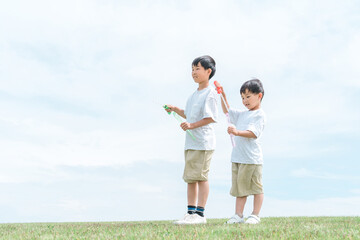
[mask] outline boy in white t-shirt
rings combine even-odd
[[[209,81],[216,72],[215,61],[209,56],[203,56],[195,59],[192,63],[192,76],[194,80],[198,85],[197,90],[188,98],[185,110],[179,108],[168,104],[166,111],[169,112],[173,111],[187,120],[179,126],[185,131],[190,130],[195,138],[194,140],[189,134],[186,134],[185,147],[185,165],[183,178],[187,185],[187,190],[188,210],[184,217],[178,221],[174,222],[176,224],[203,224],[207,222],[204,216],[204,211],[209,192],[208,174],[211,160],[216,145],[215,137],[214,124],[217,120],[218,116],[217,99],[217,92],[210,86]]]
[[[232,163],[232,185],[230,194],[236,198],[235,215],[227,221],[228,224],[241,223],[256,224],[260,222],[259,215],[264,197],[262,183],[262,170],[263,158],[262,151],[259,140],[262,134],[266,120],[265,114],[261,107],[261,102],[264,95],[264,90],[261,82],[257,79],[253,79],[244,83],[241,88],[240,92],[244,106],[249,110],[247,111],[241,111],[230,108],[223,90],[222,92],[225,102],[222,100],[222,108],[225,114],[229,111],[230,120],[235,126],[228,127],[228,133],[235,135],[235,146],[232,151],[231,159]],[[253,212],[245,222],[243,212],[248,195],[254,195],[254,205]],[[227,108],[223,105],[226,104]]]

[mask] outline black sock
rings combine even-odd
[[[196,210],[196,207],[194,206],[188,205],[188,212],[186,213],[190,214],[194,214]]]
[[[196,209],[195,213],[202,217],[204,217],[204,208],[202,207],[198,207],[200,206],[196,207]]]

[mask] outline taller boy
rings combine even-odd
[[[207,222],[204,216],[204,211],[209,193],[208,175],[211,159],[216,145],[215,133],[213,124],[217,121],[218,116],[217,97],[216,91],[210,86],[209,81],[214,75],[216,70],[214,59],[207,55],[196,58],[192,63],[192,76],[194,80],[198,85],[197,90],[188,98],[185,110],[172,105],[168,105],[167,113],[173,111],[187,120],[179,126],[185,131],[190,129],[197,140],[195,140],[188,134],[186,134],[185,147],[185,165],[183,178],[187,185],[187,190],[188,210],[184,217],[173,223],[178,224],[203,224]]]

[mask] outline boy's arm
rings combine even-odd
[[[234,136],[239,136],[249,138],[257,138],[255,134],[251,131],[248,130],[244,131],[237,130],[234,126],[229,126],[228,129],[228,133],[231,134],[236,135]]]
[[[223,97],[221,97],[221,102],[222,108],[224,113],[227,114],[228,112],[227,108],[228,110],[230,107],[227,100],[226,95],[224,92],[223,87],[220,87],[222,92],[221,93]],[[224,101],[225,99],[225,103]],[[226,107],[225,105],[226,103]]]
[[[174,111],[175,112],[182,117],[186,119],[186,117],[184,111],[184,110],[172,105],[167,104],[168,109],[165,109],[165,111],[170,112]]]
[[[180,125],[183,130],[185,131],[191,129],[193,129],[204,126],[208,124],[216,122],[211,118],[205,118],[193,123],[184,122]]]

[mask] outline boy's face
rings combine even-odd
[[[195,82],[197,83],[201,83],[205,81],[209,81],[209,77],[211,73],[211,69],[206,69],[202,66],[200,62],[195,66],[192,66],[192,76]]]
[[[260,108],[261,103],[262,93],[253,93],[246,89],[245,93],[241,93],[242,101],[245,107],[249,109],[250,110],[256,110]]]

